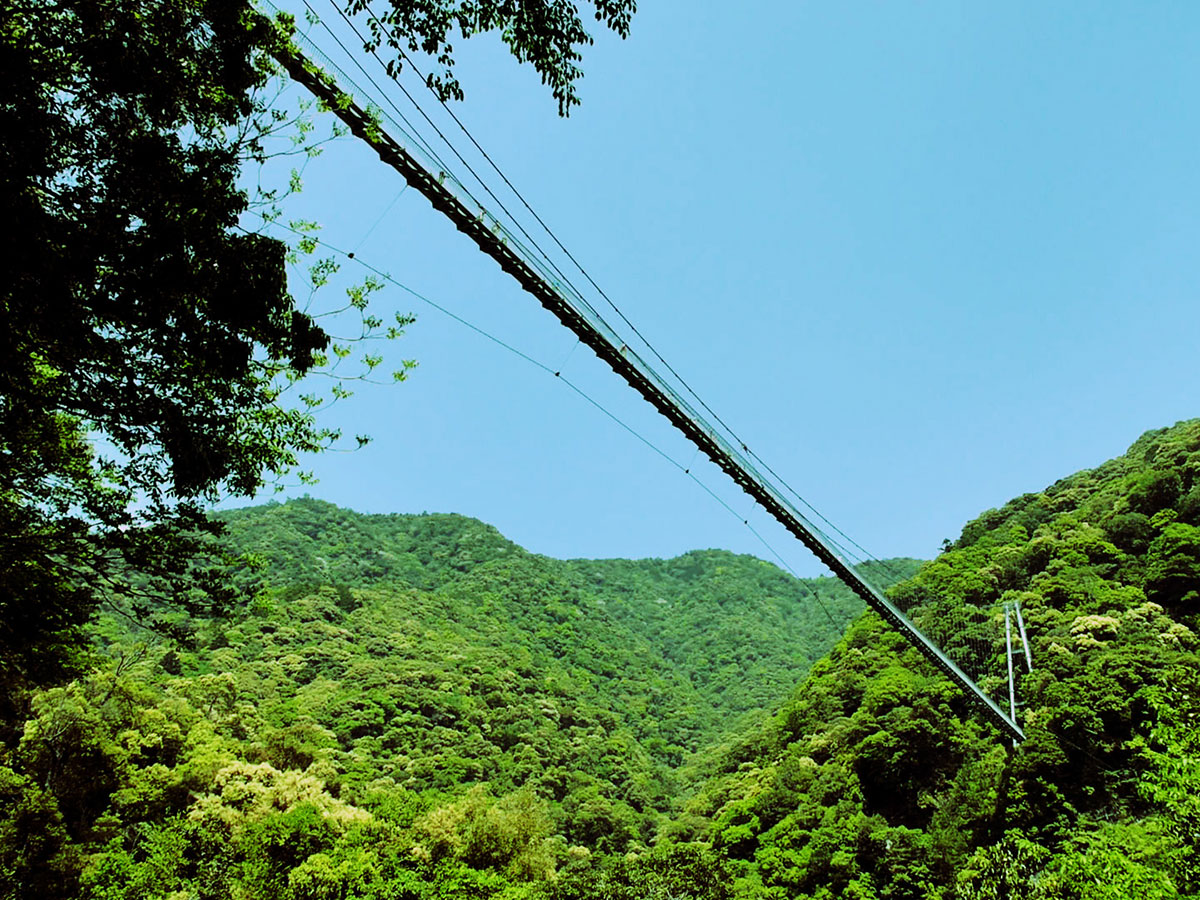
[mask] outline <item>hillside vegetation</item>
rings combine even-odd
[[[192,637],[185,645],[162,642],[119,615],[102,616],[95,632],[100,655],[92,678],[37,695],[6,772],[8,796],[22,811],[12,834],[42,816],[46,837],[4,863],[21,878],[43,877],[42,889],[72,897],[71,875],[82,870],[83,896],[149,896],[176,890],[214,897],[324,896],[325,888],[300,889],[297,867],[316,853],[383,841],[394,858],[373,859],[366,880],[377,894],[406,896],[488,894],[512,884],[540,885],[573,860],[649,847],[680,804],[676,770],[685,758],[747,722],[760,720],[832,645],[862,604],[830,577],[800,581],[757,559],[721,551],[697,551],[675,560],[554,560],[524,551],[481,522],[458,515],[365,516],[306,499],[225,513],[230,549],[259,563],[239,574],[246,601],[236,615],[218,620],[177,616],[173,628]],[[271,839],[291,847],[278,859],[263,844]],[[890,569],[911,574],[917,561],[896,560]],[[159,846],[178,860],[147,862]]]
[[[970,522],[950,550],[893,591],[894,598],[918,617],[949,606],[1020,599],[1029,627],[1035,668],[1019,684],[1027,740],[1015,749],[972,714],[964,700],[872,613],[863,615],[771,721],[729,743],[676,827],[733,861],[740,893],[755,897],[957,898],[1133,898],[1194,896],[1200,887],[1200,656],[1196,655],[1200,592],[1200,420],[1144,435],[1126,455],[1019,498]]]
[[[428,627],[436,624],[466,636],[475,648],[495,647],[517,659],[528,655],[538,670],[561,667],[570,696],[594,698],[618,715],[669,764],[717,739],[744,714],[759,714],[781,701],[864,607],[836,578],[798,579],[757,558],[717,550],[695,551],[672,560],[555,560],[526,552],[487,524],[459,515],[362,515],[319,501],[306,499],[225,514],[231,547],[262,559],[261,578],[269,585],[284,586],[287,598],[323,586],[360,595],[343,603],[372,606],[411,587],[408,597],[433,594],[437,603],[422,602],[418,620]],[[888,585],[917,571],[918,560],[898,559],[878,565],[877,580]]]
[[[228,619],[178,618],[174,626],[191,641],[167,644],[113,611],[95,625],[96,665],[89,678],[37,693],[0,757],[0,897],[173,898],[676,898],[1170,898],[1200,891],[1200,656],[1200,419],[1144,436],[1122,457],[979,516],[936,561],[889,563],[909,577],[891,593],[917,620],[1019,598],[1032,642],[1034,669],[1019,680],[1025,742],[1016,748],[973,713],[964,697],[832,579],[797,581],[755,558],[704,550],[672,560],[553,560],[525,552],[487,525],[461,516],[362,516],[312,499],[224,513],[232,549],[263,563],[240,574],[245,602]]]

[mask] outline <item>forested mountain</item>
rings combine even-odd
[[[82,867],[84,896],[149,896],[168,887],[215,896],[311,896],[287,880],[312,853],[262,860],[262,827],[293,840],[301,806],[323,841],[367,840],[356,825],[405,848],[402,868],[379,878],[381,897],[411,881],[413,896],[484,892],[544,876],[578,858],[648,847],[681,804],[676,770],[684,759],[747,721],[760,720],[831,646],[862,605],[834,578],[799,581],[758,558],[700,550],[675,560],[554,560],[526,552],[483,523],[458,515],[363,516],[314,499],[223,512],[230,552],[257,563],[238,574],[245,601],[229,618],[174,617],[172,626],[191,640],[169,644],[117,614],[102,615],[95,632],[101,662],[92,678],[38,695],[13,762],[7,793],[22,811],[13,832],[44,816],[45,842],[5,860],[19,884],[36,874],[66,887]],[[167,874],[142,864],[161,844],[183,854]],[[914,572],[916,560],[894,560],[890,572]]]
[[[668,742],[663,749],[676,763],[680,753],[711,743],[743,713],[761,712],[778,703],[864,607],[836,578],[797,579],[758,558],[721,551],[695,551],[671,560],[554,560],[527,553],[484,523],[459,515],[361,515],[317,500],[305,499],[225,513],[231,547],[265,562],[261,577],[270,585],[412,588],[442,597],[448,619],[497,644],[527,644],[533,654],[583,669],[616,711],[652,709],[632,724]],[[918,560],[900,559],[878,564],[877,580],[886,586],[917,571]],[[662,682],[653,692],[638,682],[621,689],[622,680],[640,678],[650,671]]]
[[[1035,665],[1019,682],[1025,742],[1013,748],[907,645],[829,579],[799,582],[754,558],[703,550],[672,560],[554,560],[525,552],[485,524],[460,516],[363,516],[311,499],[223,513],[232,551],[262,562],[239,576],[244,600],[228,618],[177,618],[185,643],[169,643],[129,622],[118,605],[94,626],[95,666],[90,677],[33,695],[28,715],[0,756],[0,897],[175,898],[915,898],[1161,898],[1196,895],[1200,862],[1200,656],[1200,419],[1143,436],[1125,456],[979,516],[947,551],[891,591],[916,618],[1021,600]]]
[[[1027,740],[1014,749],[972,714],[963,699],[872,613],[864,614],[772,720],[724,747],[710,779],[675,826],[678,836],[709,842],[738,872],[738,894],[767,897],[1148,898],[1195,896],[1200,886],[1200,662],[1196,637],[1200,609],[1200,419],[1144,435],[1124,456],[989,511],[967,525],[951,549],[893,591],[893,598],[917,616],[955,604],[985,607],[1005,599],[1019,599],[1028,622],[1035,668],[1019,684]]]

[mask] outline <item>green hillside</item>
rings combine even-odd
[[[846,588],[829,578],[798,581],[758,558],[704,550],[672,561],[555,560],[525,552],[482,522],[456,515],[365,516],[307,499],[225,513],[230,551],[258,562],[237,575],[245,600],[226,619],[174,618],[175,630],[190,639],[174,644],[132,624],[120,604],[96,623],[97,669],[89,679],[39,693],[0,783],[15,812],[0,825],[4,872],[53,896],[140,897],[182,891],[184,897],[487,896],[511,888],[546,889],[552,873],[647,849],[682,805],[677,769],[684,760],[746,722],[761,721],[862,609]],[[370,858],[359,892],[320,885]],[[15,840],[33,821],[44,836],[33,846]],[[892,561],[892,571],[915,571],[916,561]]]
[[[610,616],[653,644],[673,668],[682,673],[724,722],[734,715],[759,712],[775,705],[797,684],[797,673],[804,673],[833,646],[825,637],[835,631],[839,636],[848,621],[862,612],[864,604],[833,577],[797,580],[770,563],[722,551],[695,551],[671,560],[635,560],[571,561],[572,568],[604,605]],[[920,560],[894,559],[864,567],[877,583],[888,586],[917,572]]]
[[[713,550],[692,552],[671,560],[555,560],[528,553],[482,522],[459,515],[362,515],[317,500],[305,499],[225,513],[232,548],[262,558],[264,583],[296,591],[307,585],[394,592],[403,587],[438,595],[440,612],[423,609],[420,621],[431,625],[436,617],[482,644],[529,655],[538,667],[559,666],[575,673],[577,691],[627,719],[629,727],[669,766],[736,727],[743,716],[759,715],[778,703],[835,641],[864,605],[833,577],[800,580],[757,558]],[[887,560],[876,576],[886,586],[917,571],[919,560]]]
[[[856,898],[1086,900],[1196,896],[1200,881],[1200,654],[1200,419],[1144,436],[1122,457],[983,514],[934,562],[890,561],[889,571],[911,575],[891,595],[922,622],[1019,598],[1029,630],[1035,668],[1018,683],[1027,740],[1016,748],[973,713],[965,698],[831,579],[797,581],[760,560],[710,549],[669,560],[555,560],[525,552],[485,524],[458,515],[364,516],[310,499],[225,513],[231,549],[261,564],[238,572],[243,601],[224,619],[176,618],[177,643],[134,626],[118,600],[94,625],[95,665],[88,678],[35,693],[0,757],[0,897],[351,900],[355,898],[487,898],[560,900]]]
[[[1160,898],[1197,895],[1200,884],[1200,659],[1196,635],[1200,615],[1200,420],[1144,435],[1126,455],[1020,498],[969,523],[951,549],[892,594],[918,616],[949,606],[1019,598],[1029,626],[1035,668],[1019,685],[1027,741],[1014,749],[972,715],[964,700],[872,613],[862,617],[770,723],[742,735],[714,756],[709,779],[674,826],[677,837],[703,840],[734,862],[739,895],[776,898]]]

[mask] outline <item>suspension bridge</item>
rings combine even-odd
[[[1013,687],[1013,643],[1010,615],[1019,615],[1019,610],[977,610],[975,616],[1004,625],[1007,643],[979,651],[977,639],[970,666],[964,653],[957,659],[932,635],[933,627],[920,628],[854,566],[844,545],[798,507],[808,505],[721,420],[653,348],[578,264],[586,279],[615,312],[623,328],[614,327],[521,228],[483,207],[423,140],[375,110],[367,111],[343,85],[363,93],[318,47],[296,34],[275,55],[291,79],[306,89],[427,200],[637,392],[771,516],[804,545],[846,585],[973,700],[985,717],[1015,741],[1023,739]],[[979,684],[983,680],[995,691],[1004,679],[985,678],[979,660],[1003,660],[1006,646],[1008,667],[1008,710]],[[847,536],[809,507],[844,542]],[[1029,662],[1023,620],[1019,633]],[[498,208],[513,220],[498,199]]]

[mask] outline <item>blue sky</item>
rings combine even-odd
[[[1122,452],[1141,432],[1200,414],[1195,347],[1200,328],[1200,175],[1197,170],[1200,9],[1193,4],[693,3],[646,1],[626,42],[603,37],[584,55],[583,106],[561,121],[548,92],[486,36],[457,45],[467,100],[455,109],[505,172],[623,311],[720,416],[814,505],[875,555],[929,556],[981,511]],[[651,409],[519,288],[413,191],[362,147],[346,139],[306,167],[304,192],[287,212],[321,221],[325,238],[556,369],[705,481],[737,516],[556,380],[395,288],[381,295],[380,310],[411,310],[420,318],[391,353],[420,360],[408,383],[364,390],[329,412],[329,421],[375,438],[365,451],[317,457],[315,495],[364,512],[456,511],[486,520],[529,549],[556,556],[667,556],[705,546],[774,557],[740,521],[746,517],[796,571],[813,575],[821,567],[686,445]]]

